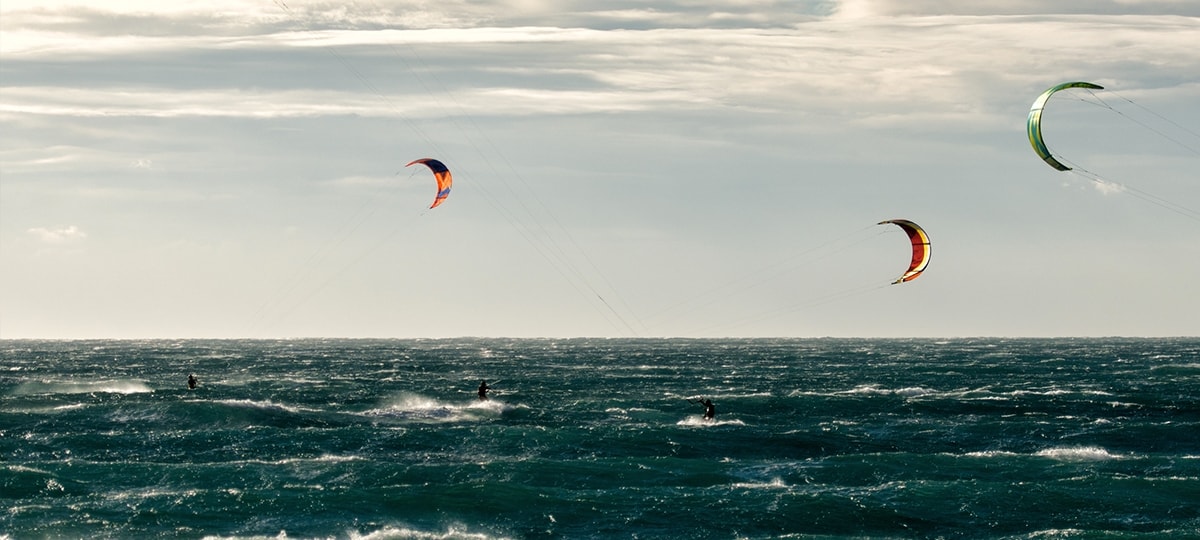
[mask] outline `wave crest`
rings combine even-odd
[[[129,379],[130,380],[107,380],[80,382],[71,381],[55,382],[27,382],[20,385],[13,391],[13,395],[66,394],[101,393],[133,394],[138,393],[149,393],[155,391],[142,381]]]
[[[1068,461],[1100,461],[1116,459],[1121,459],[1122,456],[1110,453],[1105,448],[1090,446],[1084,447],[1065,447],[1044,449],[1037,452],[1033,455],[1059,460]]]

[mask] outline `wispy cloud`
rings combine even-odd
[[[305,117],[354,114],[389,115],[386,109],[382,111],[376,97],[359,94],[319,91],[259,91],[235,89],[183,91],[166,88],[99,88],[91,89],[31,86],[5,88],[0,106],[0,113],[84,117],[105,117],[134,116],[163,118],[180,117],[239,117],[252,118]],[[396,111],[402,114],[408,112],[406,107]]]
[[[969,2],[947,2],[943,0],[838,0],[836,10],[839,15],[846,16],[948,15],[1016,15],[1039,14],[1136,14],[1159,15],[1200,15],[1200,4],[1186,0],[1060,0],[1053,2],[1034,0],[977,0]]]
[[[1197,21],[1175,17],[963,17],[955,16],[856,21],[812,20],[788,29],[695,29],[609,30],[545,28],[501,28],[295,32],[228,38],[136,38],[120,45],[126,69],[157,63],[148,54],[157,47],[255,50],[279,69],[304,71],[311,58],[291,56],[286,51],[321,46],[333,52],[321,66],[331,75],[308,81],[343,81],[339,89],[179,88],[169,79],[137,87],[93,85],[83,80],[65,86],[27,85],[11,77],[0,101],[0,112],[41,115],[178,117],[203,116],[260,118],[347,115],[423,117],[427,115],[565,113],[690,109],[698,105],[765,111],[841,110],[850,118],[880,114],[958,115],[977,122],[987,105],[1014,86],[1032,92],[1064,77],[1107,82],[1105,75],[1120,65],[1172,65],[1172,73],[1200,72],[1200,57],[1193,52]],[[372,67],[381,53],[407,72],[382,74]],[[1125,89],[1185,83],[1181,81],[1120,80]],[[470,81],[444,78],[444,70],[465,68],[479,75]],[[1097,43],[1109,43],[1119,54],[1097,54]],[[16,54],[16,67],[28,55]]]
[[[52,227],[37,227],[28,229],[26,232],[38,240],[38,241],[50,244],[63,244],[82,241],[87,238],[87,234],[77,226],[69,225],[70,226]]]

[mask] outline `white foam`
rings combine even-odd
[[[899,389],[894,391],[895,394],[906,397],[918,397],[933,394],[933,390],[921,387],[910,387]]]
[[[1098,447],[1089,446],[1087,447],[1065,447],[1044,449],[1035,453],[1036,456],[1066,461],[1100,461],[1116,459],[1121,459],[1122,456],[1113,454],[1102,448]]]
[[[464,407],[466,409],[488,411],[498,413],[502,413],[519,407],[521,406],[513,406],[501,401],[494,399],[490,399],[486,400],[478,400]]]
[[[850,390],[836,393],[837,394],[867,395],[887,394],[891,392],[876,385],[861,385]]]
[[[244,407],[260,409],[269,409],[282,410],[291,413],[298,413],[303,411],[312,412],[321,412],[316,409],[305,409],[297,407],[279,404],[269,400],[262,401],[246,399],[239,399],[237,400],[217,400],[216,403]]]
[[[277,466],[290,465],[323,464],[349,462],[362,460],[362,457],[350,455],[336,455],[326,454],[321,456],[310,458],[285,458],[277,460],[269,460],[255,459],[239,460],[230,462],[236,464],[248,464]]]
[[[72,404],[68,404],[52,406],[45,406],[21,408],[16,408],[11,411],[13,412],[27,414],[52,414],[70,410],[83,408],[89,406],[88,404],[80,403],[74,403]]]
[[[1010,457],[1019,455],[1013,452],[998,450],[991,450],[987,451],[982,451],[970,452],[964,455],[970,457],[981,458]]]
[[[1028,535],[1028,538],[1043,538],[1043,537],[1056,539],[1063,538],[1068,538],[1076,536],[1084,536],[1085,531],[1078,529],[1047,529],[1049,530],[1036,531]]]
[[[57,382],[28,382],[20,385],[14,390],[13,395],[60,394],[105,393],[132,394],[137,393],[148,393],[154,391],[144,381],[131,380],[107,380],[80,382],[71,381]]]
[[[749,489],[784,489],[788,488],[787,484],[780,478],[776,477],[769,482],[741,482],[733,484],[733,487]]]
[[[1155,370],[1188,370],[1186,371],[1195,370],[1200,370],[1200,363],[1184,363],[1180,364],[1169,364],[1154,366],[1150,369]]]
[[[464,526],[450,526],[447,530],[440,532],[423,531],[414,529],[388,526],[376,531],[361,533],[354,531],[349,532],[349,538],[353,540],[447,540],[454,539],[477,540],[498,540],[506,537],[496,537],[481,533],[473,533],[466,531]]]
[[[498,415],[525,406],[519,405],[511,405],[494,399],[449,403],[424,396],[406,393],[393,398],[382,407],[365,411],[363,415],[382,417],[394,417],[413,420],[444,422],[459,421],[464,419]]]
[[[908,387],[897,389],[893,389],[882,387],[878,385],[870,384],[872,385],[861,385],[846,391],[835,392],[833,395],[895,395],[903,397],[919,397],[937,394],[935,390],[923,387]]]
[[[676,423],[675,425],[693,427],[711,427],[727,425],[745,426],[744,422],[740,420],[707,420],[700,416],[690,416]]]
[[[14,464],[6,467],[9,470],[15,472],[27,472],[48,475],[53,474],[48,471],[31,467],[20,465]]]

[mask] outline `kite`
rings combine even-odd
[[[910,264],[906,272],[892,284],[907,282],[917,278],[925,269],[929,262],[931,254],[930,249],[930,241],[924,230],[912,221],[900,219],[881,221],[879,224],[894,224],[902,228],[908,236],[912,245],[912,256]]]
[[[1033,104],[1028,115],[1027,126],[1027,132],[1030,143],[1036,153],[1050,166],[1060,171],[1068,171],[1073,169],[1063,164],[1050,153],[1042,137],[1041,123],[1042,113],[1050,97],[1058,91],[1070,88],[1082,88],[1094,90],[1103,90],[1102,86],[1087,82],[1067,82],[1052,87],[1040,95]]]
[[[449,169],[439,160],[428,158],[423,158],[412,161],[405,166],[407,167],[416,164],[425,164],[433,173],[437,183],[437,193],[435,199],[429,208],[431,209],[436,207],[443,203],[447,198],[450,192],[453,180]]]

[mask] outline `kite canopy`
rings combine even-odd
[[[1027,126],[1027,132],[1030,143],[1036,153],[1050,166],[1060,171],[1068,171],[1072,168],[1064,165],[1051,155],[1042,137],[1041,122],[1042,112],[1051,96],[1058,91],[1070,88],[1103,89],[1103,87],[1089,82],[1067,82],[1052,87],[1040,95],[1033,104],[1028,115]]]
[[[451,173],[443,163],[435,159],[427,158],[423,158],[412,161],[405,166],[407,167],[416,164],[425,164],[433,173],[437,183],[437,193],[435,199],[429,208],[431,209],[436,207],[443,203],[447,198],[450,192],[453,181]]]
[[[917,278],[925,269],[929,262],[931,254],[930,249],[930,241],[924,230],[912,221],[900,219],[881,221],[879,224],[894,224],[902,228],[908,236],[912,245],[912,256],[910,264],[906,272],[892,284],[910,281]]]

